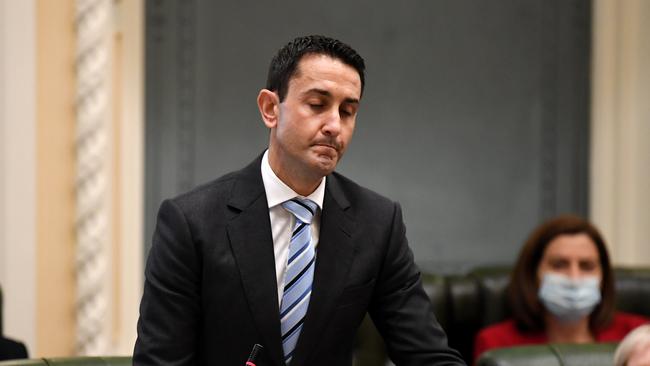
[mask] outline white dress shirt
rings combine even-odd
[[[275,260],[276,278],[278,286],[278,302],[280,307],[283,293],[285,273],[287,265],[291,235],[292,230],[295,223],[295,217],[281,205],[284,202],[297,197],[309,199],[316,203],[320,209],[314,216],[311,226],[311,232],[312,242],[316,248],[318,244],[319,237],[320,221],[324,195],[326,178],[324,177],[316,190],[306,197],[300,195],[294,191],[277,177],[270,166],[268,158],[268,149],[263,156],[261,164],[261,172],[269,210],[269,214],[272,232]]]

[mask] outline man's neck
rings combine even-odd
[[[274,171],[278,178],[288,186],[294,191],[300,195],[306,197],[313,193],[320,184],[322,177],[316,181],[305,182],[304,180],[296,179],[291,179],[291,177],[285,177],[280,174]]]
[[[269,165],[276,176],[285,184],[298,194],[305,197],[313,193],[321,183],[323,178],[322,176],[312,176],[297,168],[292,169],[281,164],[269,153]]]

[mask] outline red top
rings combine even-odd
[[[511,319],[483,328],[476,337],[474,347],[474,360],[477,360],[482,353],[491,349],[509,347],[523,345],[532,345],[548,343],[545,332],[531,333],[523,333],[518,330],[513,319]],[[648,318],[638,315],[628,313],[618,312],[614,316],[613,320],[608,327],[597,332],[595,336],[597,342],[618,342],[629,332],[633,329],[650,321]]]

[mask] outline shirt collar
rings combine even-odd
[[[288,186],[275,174],[270,166],[268,156],[268,148],[263,155],[261,166],[261,172],[266,195],[267,199],[268,207],[271,208],[295,197],[306,198],[315,202],[322,211],[325,190],[326,178],[324,176],[318,187],[309,195],[304,197],[295,192]]]

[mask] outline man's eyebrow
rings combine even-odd
[[[327,97],[331,97],[332,95],[329,91],[322,89],[317,88],[313,88],[304,92],[303,95],[316,94],[318,94]],[[359,104],[359,99],[353,98],[344,98],[345,102],[349,104]]]
[[[346,98],[345,101],[346,103],[351,104],[359,104],[359,100],[355,98]]]

